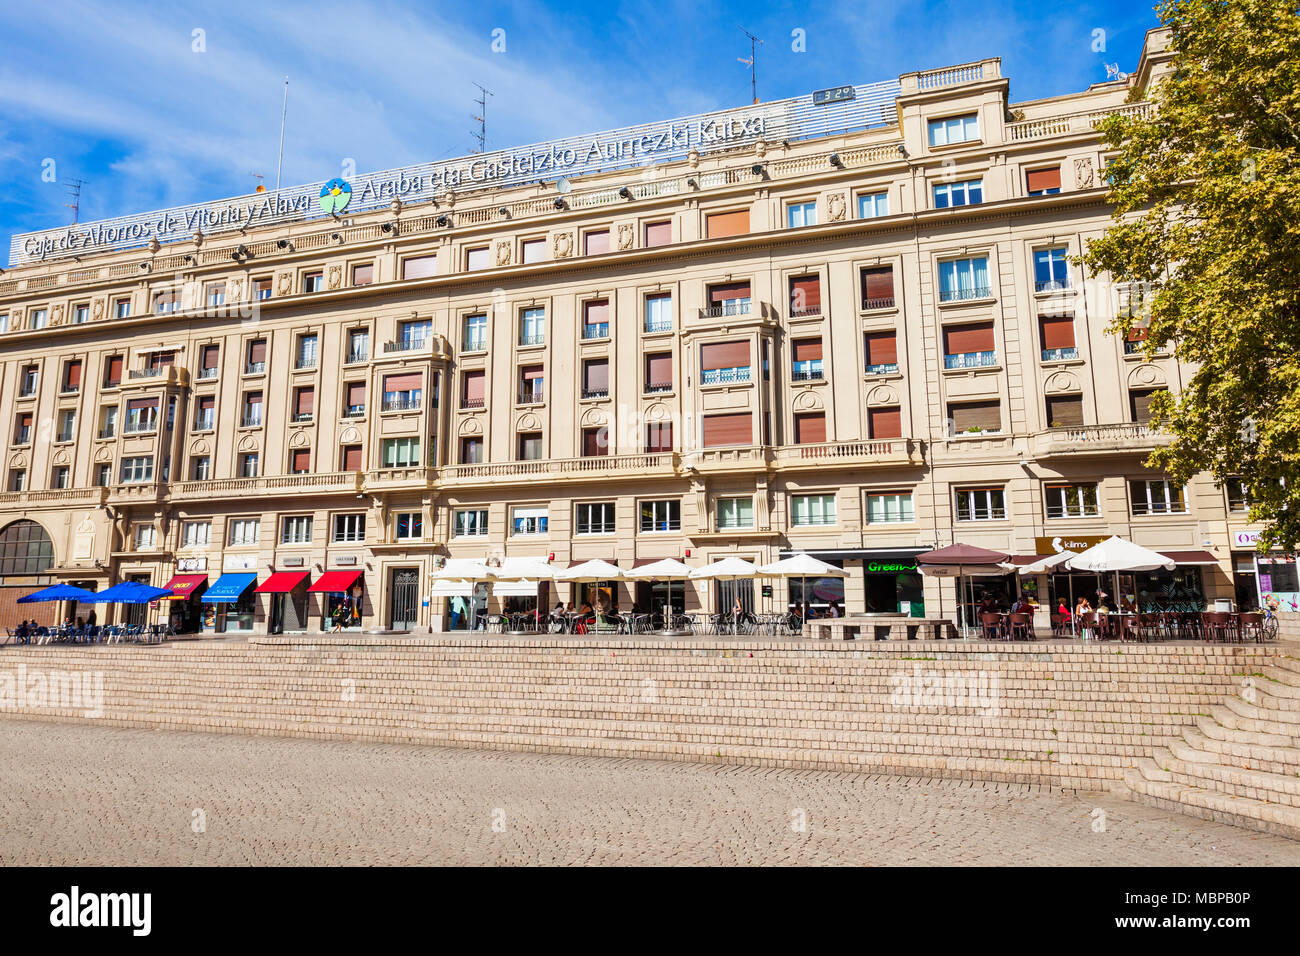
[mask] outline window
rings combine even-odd
[[[960,521],[1001,520],[1006,518],[1004,490],[1000,488],[977,488],[955,490],[956,506],[956,519]]]
[[[204,431],[213,429],[215,425],[215,396],[211,395],[197,396],[196,403],[196,412],[194,426],[194,431]]]
[[[909,492],[882,492],[867,494],[867,519],[869,524],[905,523],[914,521],[913,495]]]
[[[982,203],[982,180],[971,180],[952,183],[936,184],[933,188],[934,209],[939,209],[977,204]]]
[[[484,536],[488,535],[488,513],[486,509],[470,509],[454,511],[453,528],[453,533],[455,537]]]
[[[306,474],[311,472],[311,453],[310,449],[295,449],[290,452],[289,467],[289,474]]]
[[[876,193],[858,195],[858,218],[865,219],[889,216],[888,192],[878,192]]]
[[[640,516],[639,525],[640,531],[645,533],[669,531],[681,531],[681,503],[677,499],[641,501],[639,508]]]
[[[114,406],[106,406],[101,409],[98,437],[105,439],[115,437],[117,429],[118,407]]]
[[[26,487],[26,473],[25,469],[13,469],[10,473],[9,491],[23,491]]]
[[[154,549],[156,542],[156,529],[154,525],[141,523],[135,525],[134,534],[134,550],[139,551],[150,551]]]
[[[191,460],[191,467],[190,469],[191,479],[197,481],[208,480],[211,476],[211,457],[206,456],[194,456]]]
[[[155,314],[165,314],[178,311],[180,307],[180,295],[175,291],[166,291],[157,294],[154,299],[154,308]]]
[[[583,339],[599,339],[608,338],[610,333],[608,300],[594,300],[584,303],[584,319],[582,335]]]
[[[705,415],[701,417],[701,446],[706,447],[737,445],[750,445],[753,441],[752,412]]]
[[[431,334],[432,323],[430,319],[421,319],[402,322],[398,323],[398,351],[408,351],[422,349],[425,345]]]
[[[227,544],[231,546],[250,546],[259,544],[260,534],[260,519],[254,518],[240,518],[231,520],[229,524],[229,539]]]
[[[948,417],[951,421],[952,434],[991,432],[1001,432],[1000,402],[996,400],[985,401],[950,403],[948,407]]]
[[[518,434],[518,460],[541,460],[543,456],[543,437],[541,432],[528,432]]]
[[[295,367],[299,369],[315,368],[317,364],[317,357],[318,335],[313,333],[298,335],[295,362]]]
[[[1054,484],[1045,486],[1044,493],[1046,514],[1046,518],[1094,517],[1099,515],[1098,496],[1098,487],[1096,483],[1082,483],[1080,484]]]
[[[59,411],[58,426],[55,440],[59,442],[67,442],[72,441],[75,436],[76,416],[76,411],[72,409],[64,409]]]
[[[421,465],[419,440],[416,436],[407,438],[385,439],[382,443],[382,467],[389,468],[402,468],[417,467]]]
[[[9,318],[8,314],[0,314],[0,333],[8,331],[9,323]]]
[[[423,372],[409,372],[383,376],[383,411],[409,411],[421,408],[423,391]]]
[[[259,453],[246,453],[239,455],[238,464],[238,477],[243,478],[252,478],[257,477],[259,465]]]
[[[813,338],[797,339],[792,342],[792,380],[799,381],[821,380],[823,376],[823,365],[822,342],[820,337]]]
[[[545,390],[544,386],[545,382],[544,365],[530,365],[520,367],[520,381],[519,404],[536,404],[544,401]]]
[[[247,356],[245,368],[245,374],[256,374],[265,373],[266,367],[267,343],[265,339],[257,339],[249,342],[247,348]]]
[[[524,345],[536,345],[543,344],[545,340],[545,310],[541,308],[532,308],[523,310],[521,317],[520,335],[519,344]]]
[[[705,237],[710,239],[742,235],[750,233],[749,214],[749,209],[728,212],[723,212],[708,214],[705,220]]]
[[[311,543],[312,535],[312,516],[287,516],[282,519],[280,542],[286,544],[306,544]]]
[[[1225,484],[1227,493],[1228,507],[1229,512],[1247,512],[1253,503],[1248,487],[1244,481],[1238,478],[1228,480]]]
[[[484,448],[483,439],[478,437],[461,437],[460,446],[459,463],[464,464],[478,464],[484,461]]]
[[[791,497],[791,511],[792,525],[796,527],[823,526],[835,525],[837,521],[837,506],[835,494],[816,494],[814,495],[795,495]]]
[[[511,522],[513,535],[545,535],[548,530],[548,515],[546,507],[535,507],[531,508],[513,508]]]
[[[461,379],[462,383],[460,407],[464,409],[483,408],[485,404],[485,378],[486,372],[482,370],[470,370],[462,373]]]
[[[1166,389],[1157,389],[1133,390],[1129,391],[1131,419],[1134,423],[1146,424],[1151,421],[1151,412],[1150,407],[1152,398],[1158,393]]]
[[[978,119],[976,113],[944,119],[929,120],[928,125],[929,143],[932,148],[974,141],[979,139]]]
[[[73,315],[73,324],[84,324],[89,321],[90,311],[89,303],[82,303],[74,306]]]
[[[436,266],[437,258],[435,254],[417,257],[408,258],[402,261],[402,279],[408,279],[426,278],[436,275]]]
[[[645,331],[650,333],[670,331],[673,327],[672,308],[672,300],[671,293],[648,295],[645,300]]]
[[[582,379],[582,395],[583,399],[608,397],[609,393],[609,359],[602,358],[583,360]]]
[[[20,378],[19,389],[19,397],[29,397],[35,394],[37,389],[39,377],[39,370],[37,365],[28,365],[23,367]]]
[[[484,269],[490,267],[490,249],[486,246],[466,249],[466,271],[472,271]]]
[[[539,238],[526,240],[521,243],[521,259],[524,264],[538,263],[546,260],[546,239]]]
[[[1026,171],[1026,188],[1030,197],[1061,193],[1061,181],[1060,166],[1034,170]]]
[[[368,361],[368,345],[369,333],[367,329],[351,329],[348,334],[348,343],[346,357],[347,364]]]
[[[360,542],[365,540],[365,514],[339,514],[334,516],[333,542]]]
[[[892,266],[881,266],[861,269],[861,278],[862,310],[868,310],[892,308],[895,303],[893,273]]]
[[[51,488],[56,489],[67,489],[70,485],[70,471],[68,466],[57,466],[52,470],[51,483]]]
[[[125,457],[121,463],[121,482],[126,483],[141,483],[151,481],[153,477],[153,458],[149,456]]]
[[[33,413],[21,413],[16,416],[15,424],[14,439],[13,443],[16,445],[25,445],[30,443],[32,438]]]
[[[362,381],[352,381],[344,383],[344,417],[363,417],[366,410],[366,383]]]
[[[645,393],[661,393],[671,391],[673,386],[672,352],[658,352],[645,354]]]
[[[672,240],[671,220],[652,223],[646,223],[644,233],[644,245],[648,248],[669,245]]]
[[[258,277],[253,280],[253,286],[254,298],[257,300],[269,299],[272,294],[272,281],[271,277]]]
[[[79,391],[81,381],[82,365],[82,360],[69,360],[64,362],[61,391],[65,393],[74,393]]]
[[[901,409],[897,406],[890,407],[876,407],[868,410],[868,417],[869,439],[874,440],[888,440],[902,437],[901,418]]]
[[[96,465],[94,475],[94,484],[98,487],[108,487],[111,483],[112,465],[104,463]]]
[[[114,316],[117,318],[127,318],[130,314],[131,301],[129,297],[127,298],[120,298],[115,301],[114,306]]]
[[[200,548],[209,546],[211,524],[207,521],[184,521],[181,527],[181,534],[182,548]]]
[[[796,444],[818,444],[826,442],[826,421],[825,414],[821,412],[796,414],[794,418],[794,438]]]
[[[596,255],[608,253],[610,249],[610,237],[609,230],[599,230],[589,232],[584,235],[584,255]]]
[[[123,356],[119,355],[106,357],[104,368],[104,388],[114,388],[119,386],[122,378],[123,368]]]
[[[751,288],[748,282],[722,284],[711,286],[708,290],[708,305],[702,317],[718,317],[749,314],[751,306]]]
[[[754,503],[752,497],[728,497],[716,499],[716,518],[718,530],[752,529],[754,525]]]
[[[463,327],[462,350],[467,352],[482,351],[486,350],[487,346],[486,332],[487,316],[485,314],[466,316],[463,321]]]
[[[34,330],[38,330],[46,328],[48,324],[48,310],[43,309],[35,309],[30,312],[30,329]]]
[[[988,261],[986,257],[946,260],[939,264],[940,288],[940,298],[941,302],[986,298],[991,295],[988,272]]]
[[[374,266],[370,263],[357,264],[352,267],[352,273],[351,284],[355,287],[366,286],[372,284],[374,280]]]
[[[707,343],[700,346],[701,364],[701,384],[720,384],[750,381],[751,375],[750,341],[736,341],[721,343]]]
[[[208,307],[213,308],[224,305],[226,298],[226,288],[225,283],[213,283],[208,286],[206,290],[206,303]]]
[[[1078,358],[1078,350],[1076,346],[1073,315],[1062,316],[1040,316],[1039,321],[1041,348],[1041,357],[1043,362],[1069,360]]]
[[[38,522],[27,520],[18,520],[7,525],[0,534],[0,575],[32,575],[43,574],[51,568],[54,560],[53,542]]]
[[[864,370],[868,374],[885,374],[898,372],[897,351],[897,339],[896,332],[890,331],[864,333],[866,365]]]
[[[203,379],[215,378],[218,374],[219,368],[220,346],[215,344],[202,345],[201,354],[199,377]]]
[[[1166,480],[1129,480],[1131,511],[1134,516],[1140,516],[1160,514],[1176,514],[1187,513],[1182,486],[1175,486]]]
[[[1040,292],[1067,289],[1070,285],[1067,262],[1067,247],[1059,247],[1050,249],[1038,250],[1034,251],[1035,283],[1035,291]]]
[[[790,302],[790,313],[792,317],[817,315],[821,314],[820,279],[816,274],[811,276],[792,277],[789,282]]]
[[[1083,401],[1082,396],[1074,395],[1063,395],[1061,396],[1047,396],[1046,401],[1046,415],[1049,428],[1055,428],[1079,426],[1083,425]]]
[[[616,531],[615,518],[615,503],[611,502],[580,504],[576,505],[576,535],[611,534]]]
[[[340,446],[340,471],[356,472],[363,470],[365,463],[362,445]]]
[[[998,360],[996,349],[994,326],[991,321],[957,326],[947,326],[943,328],[944,351],[944,368],[955,369],[995,366]]]
[[[609,454],[609,447],[608,428],[604,426],[583,428],[581,437],[583,457],[590,457],[603,456]]]
[[[646,452],[671,452],[673,448],[673,426],[671,422],[647,423],[646,428]]]
[[[322,271],[313,271],[302,274],[302,289],[303,293],[312,293],[324,290],[323,275]]]
[[[155,430],[157,426],[157,399],[133,399],[127,402],[125,429],[125,433],[130,434],[147,432]]]
[[[417,540],[423,538],[423,516],[421,512],[402,512],[397,514],[395,518],[396,536],[397,540]]]
[[[260,391],[245,393],[240,425],[244,427],[255,427],[262,425],[262,395]]]
[[[817,220],[816,213],[816,202],[810,202],[790,203],[786,205],[787,217],[787,227],[792,228],[815,225]]]

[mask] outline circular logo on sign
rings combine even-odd
[[[319,203],[321,210],[327,214],[334,215],[343,211],[349,203],[352,193],[352,188],[347,182],[339,178],[334,178],[324,184],[320,192]]]

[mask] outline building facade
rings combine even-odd
[[[124,579],[177,587],[192,598],[119,613],[228,630],[319,628],[341,604],[352,627],[446,627],[456,597],[434,590],[432,574],[448,558],[542,557],[560,566],[595,557],[630,566],[669,556],[697,565],[730,554],[763,561],[805,550],[841,564],[849,576],[802,596],[816,604],[842,599],[845,611],[953,612],[954,584],[916,577],[914,554],[958,540],[1028,557],[1050,552],[1053,539],[1089,543],[1113,533],[1174,554],[1180,570],[1140,588],[1198,589],[1205,600],[1249,594],[1255,569],[1242,489],[1220,488],[1206,475],[1179,489],[1143,465],[1163,437],[1144,422],[1152,391],[1180,388],[1188,373],[1171,354],[1149,355],[1105,330],[1125,294],[1071,261],[1110,221],[1098,122],[1114,112],[1147,110],[1140,94],[1168,64],[1163,32],[1152,31],[1135,74],[1067,96],[1013,104],[998,59],[902,76],[886,122],[792,141],[753,138],[660,163],[581,176],[562,191],[552,182],[485,187],[368,211],[21,264],[0,275],[0,421],[10,427],[0,503],[0,609],[41,581],[62,580],[100,588]],[[663,599],[711,610],[731,593],[693,584],[615,588],[622,607]],[[778,581],[744,596],[762,609],[800,598]],[[224,590],[249,581],[233,604],[201,599],[225,574]],[[543,585],[536,601],[581,599],[568,585]],[[489,610],[525,595],[499,587]],[[280,589],[258,592],[274,572]]]

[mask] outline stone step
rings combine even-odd
[[[1294,670],[1273,664],[1262,667],[1262,672],[1267,680],[1291,687],[1300,688],[1300,670]]]
[[[1289,700],[1295,702],[1300,702],[1300,681],[1293,682],[1299,675],[1293,675],[1291,671],[1268,666],[1262,669],[1263,677],[1255,677],[1255,685],[1263,691],[1276,698]],[[1298,703],[1293,703],[1289,706],[1296,707]]]
[[[1300,771],[1300,749],[1285,745],[1262,745],[1218,739],[1190,728],[1184,731],[1183,741],[1172,742],[1169,749],[1179,758],[1196,762],[1216,762],[1229,766],[1281,774],[1294,774]]]
[[[1210,716],[1196,714],[1195,721],[1196,726],[1201,733],[1214,740],[1232,743],[1268,747],[1283,747],[1290,748],[1300,746],[1300,742],[1287,733],[1273,733],[1260,730],[1238,727],[1235,722],[1243,719],[1222,707],[1215,707]],[[1225,723],[1222,718],[1214,713],[1215,710],[1222,711],[1224,717],[1234,720],[1234,723]]]
[[[1152,806],[1230,825],[1240,826],[1300,841],[1300,809],[1239,796],[1235,796],[1171,781],[1153,780],[1134,767],[1125,771],[1124,780],[1131,799]]]
[[[1296,728],[1296,733],[1300,733],[1300,709],[1262,706],[1268,695],[1261,690],[1255,694],[1256,703],[1252,704],[1243,699],[1237,694],[1224,695],[1223,705],[1242,718],[1270,723],[1274,725],[1287,725]],[[1278,732],[1273,728],[1265,728],[1271,732]],[[1275,705],[1276,699],[1270,699]]]
[[[1166,748],[1157,748],[1153,755],[1154,762],[1160,769],[1170,773],[1172,782],[1238,796],[1300,808],[1300,776],[1231,767],[1213,762],[1195,761],[1180,758]]]
[[[1284,669],[1292,673],[1300,675],[1300,656],[1297,656],[1293,653],[1282,653],[1280,652],[1270,659],[1270,664],[1280,669]]]
[[[1151,781],[1162,782],[1172,781],[1172,774],[1158,765],[1156,761],[1149,757],[1139,757],[1133,761],[1133,770],[1140,774],[1143,778]],[[1127,781],[1127,771],[1125,777]]]

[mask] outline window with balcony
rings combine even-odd
[[[701,366],[701,383],[706,385],[748,382],[751,378],[751,354],[749,341],[738,341],[719,343],[707,343],[700,346]]]
[[[814,413],[802,413],[794,415],[794,438],[796,444],[818,444],[826,442],[826,421],[825,414],[821,412]]]
[[[524,240],[521,244],[521,261],[525,264],[539,263],[546,260],[546,240],[542,238]]]
[[[240,547],[258,545],[260,538],[260,519],[254,518],[237,518],[229,521],[227,545]]]
[[[103,384],[104,388],[116,388],[120,385],[123,374],[124,359],[122,355],[113,355],[106,357],[104,364]]]
[[[13,444],[18,445],[26,445],[30,443],[32,439],[33,414],[29,413],[20,413],[16,418]]]
[[[264,338],[250,341],[247,345],[246,352],[245,374],[261,374],[266,372],[267,342]]]
[[[484,509],[455,510],[453,521],[453,536],[458,537],[469,537],[486,536],[488,532],[488,511]]]
[[[186,548],[205,548],[210,544],[211,525],[210,521],[184,521],[181,526],[181,547]]]
[[[158,293],[154,298],[154,310],[155,314],[165,314],[174,312],[180,310],[181,302],[179,292],[174,290],[167,291]]]
[[[748,445],[753,443],[753,425],[751,412],[703,415],[701,421],[701,447]]]
[[[655,422],[646,424],[646,439],[645,450],[650,453],[671,452],[673,448],[673,426],[671,422]]]
[[[928,121],[929,146],[939,147],[975,141],[980,139],[977,113]]]
[[[353,513],[351,514],[335,514],[333,522],[333,531],[332,540],[336,543],[363,542],[365,538],[365,513]]]
[[[98,438],[106,439],[115,437],[117,432],[118,408],[116,405],[101,407],[99,423]]]
[[[360,263],[352,266],[351,275],[351,285],[355,287],[367,286],[374,283],[374,265],[371,263]]]
[[[307,474],[311,473],[311,453],[310,449],[295,449],[290,453],[289,464],[289,473],[295,475]]]
[[[19,397],[30,397],[36,394],[39,378],[39,370],[38,366],[33,364],[24,366],[21,373],[19,381]]]
[[[175,365],[175,352],[171,350],[156,350],[148,353],[148,360],[146,368],[146,376],[151,377],[160,375]]]
[[[598,255],[608,253],[610,249],[610,236],[609,229],[592,231],[585,233],[583,238],[585,255]]]
[[[671,244],[672,238],[672,221],[661,221],[646,224],[644,228],[644,244],[646,248],[665,246]]]
[[[590,535],[613,534],[616,530],[616,523],[615,518],[616,508],[614,502],[600,502],[596,503],[583,503],[576,505],[575,533],[579,535]]]
[[[382,443],[382,467],[389,468],[409,468],[421,466],[420,451],[420,440],[416,437],[404,437],[406,438],[385,439]]]
[[[386,375],[383,380],[383,400],[382,411],[412,411],[421,408],[423,393],[423,373],[417,372]]]
[[[295,369],[311,369],[316,367],[318,359],[318,336],[314,333],[308,333],[297,336],[295,359]]]
[[[982,203],[982,180],[970,180],[951,183],[941,183],[933,186],[933,205],[935,209],[941,209]]]
[[[125,434],[135,434],[154,431],[157,427],[158,407],[158,398],[149,399],[133,399],[128,402],[126,408],[126,417],[124,430]]]
[[[819,381],[823,379],[823,353],[821,336],[794,340],[792,344],[792,380],[797,382],[804,381]]]
[[[1154,389],[1129,389],[1129,396],[1131,421],[1138,424],[1148,424],[1152,419],[1150,406],[1153,397],[1160,392],[1167,391],[1163,387]]]
[[[754,502],[752,497],[721,497],[716,500],[716,526],[718,530],[745,530],[754,528]]]
[[[520,331],[519,344],[524,346],[533,345],[539,345],[545,343],[545,310],[541,308],[530,308],[522,311],[520,319]]]
[[[548,509],[544,507],[525,507],[512,509],[511,518],[512,535],[518,536],[531,535],[545,535],[548,531]]]
[[[293,422],[308,422],[314,418],[314,386],[302,386],[294,389],[293,398]]]
[[[366,411],[366,383],[362,381],[351,381],[344,383],[344,417],[355,418],[364,416]]]
[[[70,470],[68,466],[55,466],[52,470],[50,487],[53,489],[66,489],[70,487]]]
[[[609,443],[608,428],[604,426],[583,428],[581,433],[582,451],[582,457],[596,457],[609,455]]]
[[[432,333],[432,319],[417,319],[398,323],[398,337],[397,342],[388,347],[387,351],[410,351],[422,349],[427,345]]]
[[[238,477],[243,478],[254,478],[258,476],[259,472],[259,468],[260,458],[258,452],[239,454],[237,465]]]
[[[795,228],[816,225],[817,219],[815,201],[804,201],[806,202],[787,203],[786,210],[787,228]]]
[[[30,321],[29,326],[31,330],[40,330],[46,328],[48,324],[48,309],[33,309],[29,314]]]
[[[1039,323],[1041,350],[1041,358],[1043,362],[1071,360],[1078,358],[1078,351],[1075,338],[1074,320],[1072,315],[1040,316]]]
[[[868,524],[910,523],[914,520],[913,494],[909,492],[892,492],[869,493],[866,498],[867,505],[866,510]]]
[[[1044,487],[1046,518],[1068,518],[1095,517],[1099,515],[1098,488],[1097,483],[1082,483],[1078,484],[1049,484]]]
[[[254,278],[252,282],[253,296],[255,300],[262,300],[269,299],[272,295],[272,278],[268,276]]]
[[[525,461],[541,460],[544,456],[543,443],[543,436],[541,432],[527,432],[518,434],[518,460]]]
[[[902,438],[901,417],[901,408],[897,406],[872,407],[868,411],[868,431],[870,440],[887,440]]]
[[[663,500],[649,500],[641,501],[639,507],[639,530],[643,533],[681,531],[681,504],[679,499],[665,499]]]
[[[945,326],[943,330],[944,348],[944,368],[949,369],[963,369],[993,366],[998,364],[998,356],[996,351],[994,325],[991,321],[957,326]]]
[[[281,528],[281,544],[310,544],[312,540],[312,528],[313,520],[311,516],[287,516],[282,519]]]
[[[1165,480],[1154,480],[1142,479],[1129,481],[1131,512],[1133,516],[1142,516],[1162,514],[1187,514],[1184,489]]]
[[[345,362],[349,364],[367,361],[369,356],[369,329],[349,329]]]
[[[261,391],[249,392],[244,394],[240,423],[242,427],[256,427],[261,425],[263,420],[263,397]]]
[[[861,194],[857,197],[858,209],[858,218],[865,219],[884,217],[889,215],[888,193],[884,191],[871,193]]]
[[[459,464],[478,464],[484,462],[484,446],[483,439],[478,437],[461,437],[459,451]]]
[[[211,460],[210,456],[195,456],[191,458],[190,476],[191,480],[200,481],[211,479]]]
[[[820,277],[815,274],[806,276],[792,277],[789,281],[790,305],[790,317],[814,316],[822,313],[822,304],[820,292]]]
[[[713,213],[705,216],[705,237],[710,239],[744,235],[750,233],[750,218],[748,209]]]
[[[484,314],[464,316],[463,322],[462,351],[467,352],[485,351],[487,347],[487,316]]]
[[[520,367],[520,383],[519,404],[534,404],[543,402],[545,398],[545,382],[544,365],[530,365]]]
[[[645,301],[645,331],[651,333],[671,331],[673,327],[672,306],[672,297],[670,293],[660,293],[646,296]]]
[[[88,303],[80,303],[74,306],[72,324],[84,324],[88,322],[90,317],[90,307]]]
[[[139,523],[134,526],[133,547],[134,551],[152,551],[156,545],[156,527],[151,524]]]
[[[122,458],[120,471],[121,483],[143,483],[152,481],[153,475],[153,456],[134,456]]]
[[[991,296],[987,257],[977,257],[942,261],[939,265],[940,293],[940,302],[947,302],[987,298]]]
[[[61,409],[59,413],[55,440],[59,442],[70,442],[75,438],[76,428],[76,411],[72,409]]]
[[[69,360],[64,362],[61,386],[61,391],[65,393],[76,393],[80,389],[82,370],[82,360]]]
[[[673,364],[671,352],[658,352],[645,354],[645,394],[651,394],[669,392],[673,390]]]
[[[608,338],[610,334],[609,311],[609,303],[607,299],[587,301],[584,305],[584,316],[582,337],[586,340]]]
[[[879,309],[893,308],[895,303],[894,278],[892,266],[865,267],[861,271],[862,310],[867,311]]]
[[[1035,291],[1040,292],[1061,290],[1070,288],[1066,246],[1048,249],[1036,250],[1034,254],[1035,284]]]
[[[208,344],[201,347],[199,377],[201,379],[209,379],[216,378],[219,373],[220,346],[216,344]]]
[[[895,331],[864,332],[865,373],[869,375],[889,374],[898,372],[897,349],[897,335]]]
[[[609,371],[609,359],[601,358],[583,360],[582,377],[582,398],[587,399],[608,397],[610,392]]]
[[[1061,175],[1059,166],[1026,171],[1026,186],[1027,194],[1031,197],[1061,193]]]
[[[125,318],[130,316],[131,301],[129,297],[115,300],[114,307],[114,318]]]
[[[427,255],[407,258],[402,261],[401,272],[403,280],[433,277],[437,274],[437,255]]]
[[[830,526],[837,524],[837,503],[835,494],[814,494],[810,495],[791,495],[791,522],[794,527]]]
[[[1241,478],[1230,478],[1225,483],[1229,512],[1238,513],[1248,512],[1253,503],[1248,485]]]
[[[395,531],[396,539],[400,541],[419,540],[423,538],[423,516],[421,512],[400,512],[395,515]]]
[[[750,314],[751,304],[751,285],[747,282],[713,285],[708,288],[708,307],[702,312],[704,318],[746,315]]]
[[[1149,329],[1141,327],[1134,327],[1125,336],[1123,344],[1123,353],[1126,355],[1139,355],[1143,353]]]
[[[955,490],[956,521],[977,521],[1002,520],[1006,519],[1005,493],[1003,488],[969,488]]]
[[[989,433],[997,433],[1001,431],[1001,419],[1000,402],[996,400],[952,402],[948,404],[948,416],[953,435]]]
[[[486,374],[485,370],[472,370],[461,373],[461,395],[460,408],[465,409],[476,409],[485,407],[485,400]]]

